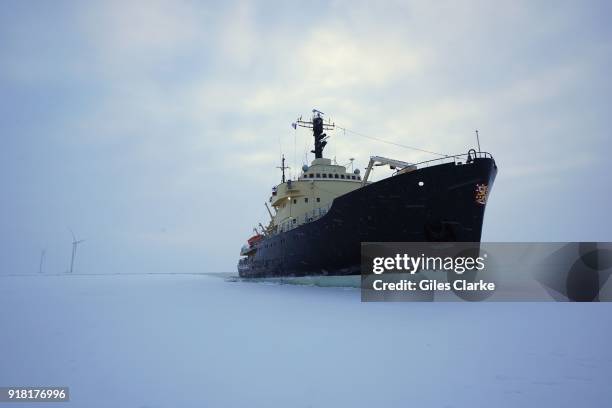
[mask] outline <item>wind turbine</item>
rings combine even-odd
[[[46,251],[46,249],[42,249],[41,251],[39,267],[39,273],[42,273],[43,269],[43,262],[45,257]]]
[[[72,245],[72,253],[70,267],[69,273],[73,273],[74,260],[75,260],[77,248],[78,244],[79,244],[85,241],[84,239],[80,240],[77,240],[75,235],[73,231],[69,228],[67,229],[69,229],[71,233],[73,238]]]

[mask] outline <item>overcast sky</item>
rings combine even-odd
[[[46,272],[62,272],[69,268],[71,229],[86,241],[79,247],[76,270],[81,273],[234,271],[239,249],[257,222],[266,222],[265,200],[280,176],[276,167],[282,150],[294,170],[300,167],[312,141],[306,130],[292,131],[291,122],[315,107],[327,113],[337,124],[367,135],[443,153],[462,153],[475,146],[474,129],[480,129],[482,149],[493,153],[500,169],[486,212],[483,241],[549,241],[612,240],[609,210],[612,196],[610,176],[612,83],[610,79],[612,56],[611,2],[588,1],[459,1],[351,2],[181,2],[177,1],[3,2],[0,12],[0,273],[36,273],[41,249],[47,248]],[[373,154],[411,161],[426,159],[428,155],[336,131],[331,138],[325,154],[344,164],[352,156],[360,169]]]

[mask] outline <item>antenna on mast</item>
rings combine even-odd
[[[285,159],[284,154],[282,155],[281,166],[277,166],[277,168],[281,169],[282,173],[282,183],[285,183],[286,181],[285,174],[285,170],[291,168],[287,166],[285,166]]]
[[[76,256],[77,248],[78,244],[79,244],[85,241],[84,239],[80,240],[77,240],[75,235],[73,231],[69,228],[67,229],[69,229],[71,233],[73,238],[72,245],[72,251],[70,267],[69,272],[71,274],[73,273],[74,261]]]
[[[315,154],[316,159],[323,157],[323,150],[327,143],[328,135],[323,131],[335,129],[335,123],[332,123],[329,119],[326,124],[321,116],[325,114],[317,109],[313,109],[312,112],[313,116],[310,122],[303,121],[301,117],[292,125],[313,129],[313,135],[315,139],[314,148],[311,152]]]
[[[479,131],[477,130],[475,130],[476,136],[477,138],[478,150],[479,154],[481,151],[479,139]]]

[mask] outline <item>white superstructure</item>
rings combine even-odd
[[[269,201],[274,211],[271,222],[267,229],[269,234],[288,230],[305,223],[313,221],[326,213],[335,198],[362,187],[359,171],[347,172],[346,167],[334,164],[328,158],[318,158],[313,160],[311,166],[304,166],[303,171],[297,180],[289,180],[274,187]]]

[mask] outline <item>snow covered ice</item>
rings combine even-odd
[[[527,303],[361,303],[359,290],[350,289],[227,281],[219,277],[202,275],[63,275],[55,276],[0,276],[0,386],[70,386],[71,401],[52,406],[81,407],[426,407],[522,406],[539,407],[609,406],[612,393],[608,378],[612,368],[612,321],[610,304]]]

